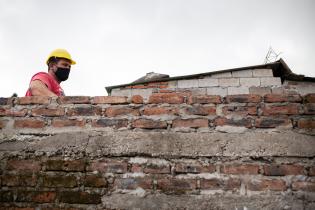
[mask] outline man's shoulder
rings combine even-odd
[[[38,77],[46,77],[46,78],[51,76],[46,72],[39,72],[35,74],[32,76],[32,79]]]

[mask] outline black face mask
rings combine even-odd
[[[63,81],[67,80],[69,76],[70,70],[69,68],[64,68],[58,67],[56,72],[55,73],[55,74],[59,81]]]

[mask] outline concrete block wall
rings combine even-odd
[[[152,93],[146,102],[141,95],[127,97],[115,96],[100,96],[92,97],[80,96],[53,98],[43,97],[0,98],[0,209],[29,209],[33,210],[58,209],[241,209],[314,209],[315,203],[315,111],[315,93],[306,95],[292,94],[266,94],[262,95],[248,94],[220,96],[216,95],[194,94],[190,92]]]

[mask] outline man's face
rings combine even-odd
[[[58,67],[61,68],[66,68],[70,69],[71,67],[71,62],[69,60],[61,58],[57,63],[56,65],[57,69]]]
[[[71,62],[69,60],[65,59],[60,59],[55,65],[54,63],[52,67],[54,74],[59,82],[61,82],[67,80],[70,72],[71,66]]]

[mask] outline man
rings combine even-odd
[[[66,50],[62,49],[57,49],[52,51],[48,57],[46,63],[48,66],[48,73],[44,72],[40,72],[35,74],[31,79],[28,91],[26,92],[26,96],[60,96],[65,95],[63,90],[60,85],[60,83],[68,79],[68,78],[72,64],[73,65],[77,63],[72,59],[70,54]]]

